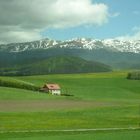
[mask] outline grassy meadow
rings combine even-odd
[[[0,79],[8,80],[13,81],[15,80],[24,83],[29,83],[36,86],[40,87],[47,83],[59,83],[62,89],[62,93],[72,94],[73,96],[69,97],[63,96],[54,96],[46,94],[28,90],[8,87],[0,87],[0,131],[41,130],[53,130],[74,129],[107,128],[118,128],[139,127],[140,121],[140,80],[130,80],[126,79],[127,72],[110,72],[106,73],[100,73],[78,74],[66,74],[48,75],[13,77],[0,77]],[[95,139],[99,140],[110,139],[129,139],[133,138],[135,140],[139,139],[140,135],[139,130],[134,131],[100,132],[84,132],[79,133],[75,132],[71,133],[61,133],[57,135],[53,133],[36,133],[20,134],[16,135],[12,133],[8,133],[0,134],[0,138],[5,139],[20,139],[29,140],[36,139],[34,140],[41,139],[43,140],[47,138],[51,140],[62,139],[70,140],[71,139],[75,140],[76,139]]]
[[[47,140],[45,139],[52,140],[94,140],[92,139],[99,140],[126,140],[124,139],[131,140],[138,140],[140,136],[139,130],[132,131],[132,130],[130,131],[118,131],[100,132],[101,131],[93,132],[75,132],[65,132],[61,133],[57,132],[45,133],[44,132],[40,133],[13,133],[9,135],[5,134],[1,135],[1,139],[5,140],[9,139],[7,140]],[[9,137],[10,135],[10,139]]]

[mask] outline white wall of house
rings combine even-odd
[[[61,91],[59,90],[50,90],[50,93],[52,93],[52,95],[61,95]]]

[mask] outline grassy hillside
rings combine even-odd
[[[45,94],[39,94],[38,92],[34,92],[21,89],[10,88],[4,87],[0,87],[0,131],[6,131],[13,130],[11,131],[30,130],[50,130],[56,129],[60,130],[64,129],[99,128],[106,128],[123,127],[127,128],[132,127],[139,127],[140,117],[139,111],[140,107],[140,81],[136,80],[130,80],[126,79],[127,72],[110,72],[108,73],[99,73],[77,74],[64,74],[36,76],[28,76],[16,77],[10,78],[10,80],[15,79],[18,81],[22,81],[24,82],[31,83],[37,86],[41,86],[47,82],[60,84],[63,92],[75,95],[71,97],[53,96]],[[75,139],[75,137],[78,139],[89,139],[95,137],[95,139],[113,139],[132,138],[138,140],[139,138],[139,130],[135,131],[111,132],[86,132],[85,134],[76,132],[62,132],[56,133],[52,132],[24,133],[12,133],[0,134],[0,137],[4,139],[25,139],[29,140],[42,138],[43,139],[47,138],[51,140],[62,139]],[[2,77],[4,79],[8,81],[9,77]]]
[[[40,87],[39,86],[35,86],[34,84],[27,82],[21,81],[23,80],[18,80],[14,78],[9,78],[11,77],[6,78],[0,77],[0,88],[1,86],[4,87],[10,87],[14,88],[25,89],[35,91],[39,91]]]
[[[16,81],[16,82],[24,84],[26,83],[39,87],[43,86],[46,83],[59,83],[62,89],[62,92],[67,93],[74,95],[74,98],[82,99],[99,100],[120,100],[137,100],[140,95],[139,93],[140,89],[140,81],[130,80],[126,79],[127,75],[127,72],[107,72],[109,73],[104,72],[106,73],[101,73],[75,74],[61,74],[53,75],[27,76],[9,77],[0,77],[0,79],[7,81],[12,81],[12,82]]]
[[[54,48],[49,48],[51,49],[43,50],[26,51],[24,52],[16,53],[0,52],[0,67],[11,67],[19,65],[29,64],[41,61],[49,58],[52,57],[61,56],[59,55],[73,56],[80,57],[87,60],[102,62],[103,63],[109,65],[113,68],[126,69],[139,69],[140,64],[139,59],[140,61],[140,55],[136,53],[129,53],[115,52],[111,52],[103,49],[91,50],[78,49],[74,49],[60,48],[62,49]],[[6,61],[3,61],[4,60]]]
[[[85,99],[102,99],[100,100],[108,99],[121,100],[121,99],[125,100],[130,99],[131,101],[134,97],[134,99],[138,99],[139,95],[140,88],[139,83],[140,85],[140,81],[130,80],[126,80],[127,72],[109,72],[107,73],[95,73],[81,74],[62,74],[54,75],[34,76],[29,76],[17,77],[18,79],[30,82],[36,85],[38,85],[40,86],[47,82],[52,83],[59,83],[62,88],[64,91],[74,95],[75,97]]]
[[[97,62],[84,60],[84,59],[76,57],[64,56],[57,56],[59,57],[55,57],[40,61],[40,62],[33,63],[25,65],[22,65],[18,67],[7,68],[5,69],[1,69],[0,74],[3,75],[31,75],[44,74],[69,73],[79,73],[96,72],[104,72],[111,71],[111,68],[108,66],[104,64]]]

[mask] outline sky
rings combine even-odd
[[[21,42],[37,40],[45,38],[49,38],[59,40],[66,40],[74,38],[79,38],[81,37],[97,39],[107,39],[112,38],[126,40],[135,40],[140,39],[140,0],[0,0],[0,43],[4,43]]]

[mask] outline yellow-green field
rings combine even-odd
[[[37,76],[15,77],[0,77],[0,79],[10,81],[15,81],[18,83],[26,83],[37,86],[41,87],[45,83],[56,83],[60,84],[63,93],[75,95],[70,97],[60,96],[54,96],[42,93],[35,91],[31,91],[23,89],[12,88],[8,87],[0,87],[0,131],[9,132],[7,131],[42,130],[62,130],[77,129],[110,128],[128,128],[132,127],[135,128],[139,127],[140,121],[140,81],[136,80],[126,80],[127,72],[109,72],[111,73],[85,74],[80,74],[46,75]],[[129,139],[132,137],[137,140],[140,137],[139,130],[134,131],[130,131],[104,132],[78,132],[73,133],[67,132],[60,132],[58,136],[55,135],[58,134],[54,132],[34,133],[21,133],[17,134],[11,133],[1,133],[0,138],[5,139],[25,139],[29,140],[36,139],[34,140],[41,139],[43,140],[47,138],[51,140],[62,139],[70,140],[71,139],[90,139],[104,139]]]

